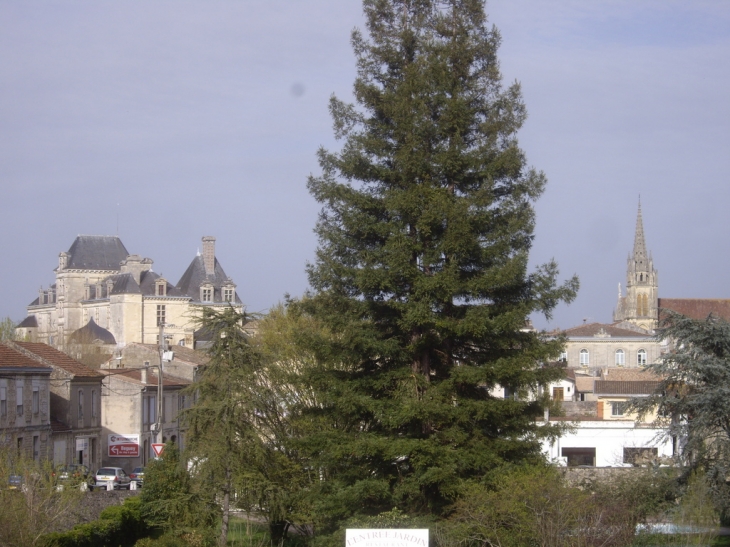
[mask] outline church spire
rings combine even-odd
[[[654,269],[652,260],[647,251],[644,232],[641,204],[640,199],[636,221],[633,255],[629,255],[627,266],[627,273],[626,296],[622,296],[620,291],[617,307],[614,313],[614,320],[618,322],[627,321],[647,330],[653,330],[656,326],[658,318],[658,272]]]
[[[633,256],[635,271],[649,272],[650,270],[645,241],[640,199],[639,198],[638,214],[637,214],[634,243]]]

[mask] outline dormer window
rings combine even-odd
[[[201,302],[213,302],[214,287],[210,284],[206,284],[202,285],[200,290],[201,292]]]
[[[222,288],[222,298],[224,302],[233,302],[235,299],[235,288],[236,286],[229,277],[226,282]]]
[[[158,296],[166,296],[167,289],[167,285],[166,280],[165,280],[161,278],[156,281],[156,285],[155,294]]]

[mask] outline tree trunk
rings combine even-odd
[[[230,478],[231,474],[230,469],[226,468],[226,479],[224,487],[224,491],[222,507],[222,519],[220,535],[218,543],[220,547],[225,547],[227,543],[228,528],[229,520],[230,490],[230,486],[231,482]]]

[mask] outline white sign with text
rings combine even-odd
[[[429,529],[346,529],[346,547],[428,547],[429,543]]]

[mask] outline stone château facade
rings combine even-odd
[[[48,289],[41,288],[37,297],[28,307],[28,317],[16,328],[20,339],[47,343],[59,349],[67,350],[74,344],[91,344],[104,346],[110,350],[133,342],[157,344],[161,325],[168,343],[193,347],[198,311],[201,306],[233,306],[241,311],[242,304],[233,281],[225,273],[215,254],[215,237],[202,237],[202,253],[197,254],[175,286],[152,270],[153,260],[129,253],[118,236],[93,236],[79,235],[67,252],[60,253],[54,281]]]

